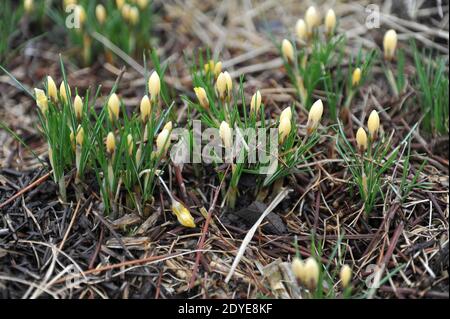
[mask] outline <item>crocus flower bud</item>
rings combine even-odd
[[[285,59],[290,63],[292,63],[294,60],[294,49],[290,41],[286,39],[285,38],[282,42],[282,54]]]
[[[201,87],[195,87],[194,90],[195,93],[199,103],[203,108],[208,109],[209,107],[209,102],[205,89]]]
[[[42,113],[43,114],[45,115],[47,113],[48,109],[48,101],[47,96],[46,96],[44,91],[40,89],[35,88],[34,90],[35,92],[35,97],[37,106],[39,107]]]
[[[152,100],[156,100],[158,97],[160,93],[161,85],[160,78],[157,72],[155,70],[151,75],[149,79],[148,84],[149,89],[151,98]]]
[[[286,108],[281,112],[280,117],[280,122],[284,119],[282,118],[287,118],[290,122],[292,119],[292,112],[291,107],[288,107]]]
[[[76,140],[76,144],[80,146],[82,146],[84,141],[84,131],[83,127],[79,126],[78,130],[77,131]]]
[[[369,132],[369,135],[372,140],[376,139],[377,135],[380,125],[380,119],[378,114],[376,110],[373,110],[370,114],[367,124]]]
[[[113,93],[109,98],[107,106],[108,106],[108,111],[109,117],[112,122],[116,121],[119,117],[120,107],[120,101],[116,93]]]
[[[125,3],[125,0],[116,0],[116,5],[119,10],[121,10]]]
[[[125,21],[130,21],[130,17],[131,7],[129,4],[126,3],[122,6],[121,11],[122,17],[123,17]]]
[[[139,21],[139,12],[138,8],[133,6],[134,7],[131,7],[129,14],[129,20],[132,25],[136,25]]]
[[[323,104],[321,100],[319,98],[312,106],[309,112],[308,116],[307,129],[307,133],[310,134],[316,129],[321,119],[323,112]]]
[[[304,283],[305,281],[305,264],[302,260],[297,257],[295,257],[294,259],[293,257],[291,268],[292,266],[292,271],[293,273],[299,281]]]
[[[148,0],[137,0],[137,3],[140,8],[140,9],[144,9],[146,8],[148,4]]]
[[[319,26],[320,24],[320,18],[319,14],[314,6],[310,6],[307,10],[305,14],[305,19],[309,32],[312,33],[313,29]]]
[[[127,137],[127,143],[128,153],[130,157],[132,155],[134,146],[133,137],[131,134],[128,134]]]
[[[223,73],[225,77],[226,85],[226,91],[229,99],[231,97],[232,87],[232,80],[231,76],[228,71],[223,72]]]
[[[224,100],[227,88],[227,82],[225,74],[222,72],[218,75],[216,83],[216,89],[220,99]]]
[[[164,130],[168,130],[169,132],[172,131],[173,126],[172,121],[170,121],[166,123],[163,128]]]
[[[219,129],[219,133],[225,148],[231,148],[232,146],[232,132],[230,127],[228,123],[224,121],[222,121],[222,122]]]
[[[114,132],[109,132],[106,139],[106,148],[107,152],[111,157],[115,151],[116,146],[115,137],[113,133]]]
[[[219,61],[215,64],[214,69],[214,76],[216,77],[221,73],[222,69],[222,63],[223,62]]]
[[[361,70],[359,67],[355,69],[352,74],[352,86],[355,87],[358,85],[359,85],[361,78]]]
[[[286,117],[284,117],[280,119],[280,123],[278,129],[279,135],[279,139],[281,143],[283,143],[287,136],[290,134],[291,130],[291,120]]]
[[[367,148],[367,135],[365,130],[363,130],[365,129],[361,127],[357,130],[356,137],[357,145],[360,152],[364,152]]]
[[[83,103],[81,97],[78,95],[75,96],[73,107],[74,105],[74,111],[76,118],[78,122],[81,122],[82,115],[83,109]]]
[[[75,16],[78,20],[81,26],[82,25],[85,23],[86,19],[86,12],[82,5],[77,5],[75,6],[75,10],[74,12]]]
[[[95,9],[95,13],[96,17],[97,20],[100,25],[103,25],[106,20],[106,11],[105,7],[101,4],[98,4]]]
[[[320,273],[319,266],[317,262],[313,257],[309,257],[305,262],[305,284],[311,289],[315,289],[313,288],[317,287],[318,282]]]
[[[392,60],[394,57],[397,44],[397,34],[395,30],[391,29],[385,33],[385,34],[383,42],[384,51],[384,55],[387,60]]]
[[[140,104],[140,108],[141,118],[142,122],[145,123],[149,120],[151,112],[151,103],[149,98],[146,94],[141,100]]]
[[[307,26],[304,20],[303,19],[299,19],[296,24],[296,28],[295,26],[297,38],[300,42],[306,42],[308,38],[308,33]]]
[[[166,129],[163,129],[158,135],[156,140],[156,144],[157,148],[156,152],[160,155],[164,156],[170,146],[170,131]]]
[[[326,33],[330,35],[331,34],[333,33],[336,25],[336,17],[335,13],[333,9],[329,9],[326,15],[325,21],[325,25]]]
[[[172,203],[172,212],[176,215],[178,220],[180,224],[186,227],[192,228],[196,227],[194,220],[194,219],[187,208],[182,204],[175,200]]]
[[[250,110],[256,114],[259,114],[259,112],[261,104],[261,94],[259,90],[257,90],[252,97],[250,105]]]
[[[63,101],[64,103],[68,103],[69,99],[71,99],[71,90],[69,84],[68,87],[68,92],[66,92],[66,87],[63,80],[63,82],[61,82],[59,90],[60,92],[60,97]]]
[[[346,264],[344,265],[343,265],[340,271],[340,277],[342,285],[344,288],[348,287],[351,281],[352,275],[352,271],[350,267]]]
[[[32,0],[25,0],[24,3],[24,9],[27,14],[31,13],[33,9],[34,3],[34,1]]]
[[[58,98],[57,95],[57,88],[55,83],[52,77],[51,76],[47,76],[47,87],[48,97],[54,102],[56,102]]]

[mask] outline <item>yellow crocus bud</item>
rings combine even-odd
[[[97,20],[100,25],[103,25],[106,20],[106,11],[105,7],[101,4],[98,4],[95,9],[95,13],[96,17]]]
[[[155,70],[151,75],[148,81],[148,85],[150,93],[151,98],[152,100],[156,100],[160,93],[161,85],[160,78],[157,72]]]
[[[31,13],[32,9],[33,11],[34,1],[32,0],[25,0],[24,3],[24,9],[27,14]]]
[[[120,101],[116,93],[114,93],[109,97],[107,107],[108,105],[108,112],[110,120],[113,122],[119,118],[120,106]]]
[[[54,102],[58,101],[57,100],[57,88],[55,83],[52,77],[51,76],[47,76],[47,87],[48,97]]]
[[[44,91],[40,89],[35,88],[34,91],[35,91],[35,95],[36,103],[39,108],[44,115],[44,117],[48,110],[48,100],[46,95]]]
[[[348,287],[351,281],[352,277],[352,271],[349,265],[345,264],[346,265],[343,265],[340,271],[340,277],[342,285],[344,288]]]
[[[231,128],[230,127],[228,123],[224,121],[222,121],[222,122],[219,129],[219,133],[225,148],[231,148],[232,146],[233,141]]]
[[[294,259],[293,257],[292,266],[291,264],[292,271],[295,276],[299,281],[304,283],[305,281],[305,264],[300,258],[296,257]]]
[[[334,31],[336,24],[336,17],[335,13],[333,9],[329,9],[326,15],[325,22],[325,29],[327,34],[331,35]]]
[[[180,224],[186,227],[192,228],[196,227],[194,220],[194,219],[187,208],[182,204],[175,200],[172,203],[172,212],[176,215],[178,220]]]
[[[149,120],[151,112],[151,103],[149,97],[146,95],[141,99],[140,106],[141,119],[143,123],[147,122]]]
[[[352,86],[354,87],[358,85],[359,85],[361,78],[361,70],[358,66],[353,72],[352,77]]]
[[[288,107],[286,108],[281,112],[280,117],[280,122],[285,118],[287,118],[290,122],[292,119],[292,112],[291,107]]]
[[[141,148],[138,148],[136,152],[136,165],[138,166],[140,163],[142,155],[142,152]]]
[[[77,131],[76,140],[76,144],[80,146],[82,146],[84,141],[84,131],[83,127],[79,126],[78,130]]]
[[[227,82],[226,77],[222,71],[218,76],[217,78],[216,85],[216,89],[218,93],[219,96],[222,100],[225,99],[225,96],[227,88]]]
[[[226,82],[226,89],[228,97],[230,98],[231,96],[232,88],[232,84],[233,86],[231,75],[227,72],[229,71],[226,71],[222,74],[224,74]]]
[[[312,33],[313,29],[319,26],[320,24],[320,18],[319,14],[314,6],[310,6],[307,10],[305,14],[305,18],[306,24],[310,33]]]
[[[280,121],[279,128],[278,126],[279,138],[280,142],[283,143],[287,136],[290,134],[291,130],[291,120],[286,117],[283,117]]]
[[[370,138],[373,140],[376,139],[377,135],[380,125],[380,119],[378,114],[376,110],[373,110],[370,114],[367,124]]]
[[[314,289],[317,286],[320,274],[319,266],[317,262],[313,257],[309,257],[305,262],[305,283],[310,289]]]
[[[127,137],[127,141],[128,153],[130,157],[132,155],[134,146],[133,137],[131,134],[128,134]]]
[[[222,69],[222,63],[223,62],[219,61],[215,64],[214,69],[214,76],[216,77],[221,73]]]
[[[308,35],[307,26],[304,20],[303,19],[299,19],[296,24],[296,28],[295,26],[297,38],[300,42],[306,42],[308,38]]]
[[[170,146],[170,131],[166,129],[163,129],[158,135],[156,141],[157,153],[164,156]]]
[[[76,146],[76,138],[74,132],[71,130],[69,137],[70,139],[70,143],[73,151],[74,150],[75,152]]]
[[[64,0],[64,8],[68,7],[69,5],[73,5],[77,4],[77,0]]]
[[[115,137],[113,133],[114,132],[109,132],[106,139],[106,149],[108,154],[111,155],[114,153],[116,146]]]
[[[139,21],[139,12],[138,8],[133,6],[134,7],[131,7],[129,14],[129,18],[130,22],[132,25],[136,25]]]
[[[82,25],[85,23],[86,19],[86,13],[84,8],[80,5],[76,5],[75,8],[74,12],[75,16],[78,20],[81,26]]]
[[[63,101],[64,103],[68,103],[69,99],[71,99],[71,90],[69,84],[68,87],[68,92],[66,92],[66,89],[64,81],[62,82],[61,82],[59,90],[60,92],[60,97]]]
[[[294,49],[290,41],[286,39],[285,38],[282,42],[282,54],[285,59],[290,63],[292,63],[294,60]]]
[[[199,103],[203,108],[208,109],[209,107],[209,101],[205,89],[201,87],[195,87],[194,90],[195,93]]]
[[[316,129],[321,119],[323,112],[323,104],[321,100],[319,98],[312,106],[309,112],[308,116],[307,129],[307,133],[310,134]]]
[[[212,59],[207,62],[209,63],[204,64],[204,69],[205,73],[213,72],[215,68],[215,64],[214,59],[213,61]]]
[[[148,0],[138,0],[137,2],[138,6],[142,9],[145,9],[146,8],[148,4]]]
[[[116,0],[116,5],[119,10],[121,10],[125,3],[125,0]]]
[[[363,129],[365,128],[360,127],[357,131],[356,135],[356,139],[358,148],[361,152],[364,152],[367,148],[367,135],[365,130]]]
[[[168,130],[169,132],[172,131],[173,126],[172,121],[168,121],[170,122],[167,122],[163,128],[164,130]]]
[[[392,60],[394,57],[397,44],[397,34],[395,30],[391,29],[385,33],[385,34],[383,42],[384,51],[384,55],[387,60]]]
[[[130,21],[130,17],[131,7],[129,4],[126,3],[122,6],[121,11],[122,17],[123,17],[125,21]]]
[[[259,112],[261,104],[261,94],[259,90],[257,90],[252,97],[250,105],[250,111],[256,113],[254,114],[259,114]]]
[[[80,122],[81,120],[83,109],[83,103],[81,97],[78,95],[75,96],[73,107],[74,105],[74,111],[77,121]]]

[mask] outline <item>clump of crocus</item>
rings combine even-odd
[[[361,78],[361,69],[358,67],[353,71],[352,76],[352,86],[355,87],[359,85]]]
[[[395,30],[391,29],[385,33],[383,42],[384,54],[385,59],[389,61],[393,60],[395,56],[395,54],[397,43],[397,34]]]
[[[252,113],[259,114],[260,107],[261,105],[261,101],[262,99],[261,94],[259,90],[257,90],[252,97],[250,105],[250,110]]]
[[[350,285],[352,277],[352,271],[349,265],[345,264],[346,265],[343,265],[340,271],[340,277],[341,283],[344,289],[348,287]]]
[[[313,133],[315,131],[319,124],[323,113],[323,104],[321,100],[319,98],[312,106],[309,112],[307,124],[307,134],[309,135]]]
[[[328,35],[332,35],[335,29],[336,25],[336,17],[335,13],[333,9],[329,9],[326,15],[325,22],[325,28],[326,32]]]
[[[206,91],[204,88],[200,87],[195,87],[194,90],[195,93],[198,101],[201,106],[205,109],[209,109],[209,102]]]
[[[370,136],[371,141],[373,141],[377,139],[378,132],[380,125],[380,119],[377,111],[375,110],[374,110],[370,113],[367,124],[369,133],[369,138]]]
[[[357,131],[356,135],[356,139],[358,148],[361,153],[364,153],[367,148],[367,143],[368,145],[367,139],[368,141],[366,131],[365,132],[364,128],[360,127]]]
[[[118,120],[119,116],[120,108],[120,102],[119,98],[116,93],[112,93],[108,100],[107,107],[108,105],[108,113],[110,121],[114,123],[114,122]]]
[[[157,72],[155,70],[151,75],[148,81],[148,86],[150,94],[151,99],[153,102],[157,101],[160,94],[161,86],[160,78]]]
[[[289,40],[285,39],[282,42],[282,46],[281,48],[284,59],[286,59],[288,63],[293,63],[294,61],[294,49],[292,44]]]

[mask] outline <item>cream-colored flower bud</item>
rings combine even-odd
[[[195,87],[194,90],[195,93],[199,103],[203,108],[208,109],[209,107],[209,102],[206,91],[204,88],[200,87]]]
[[[320,16],[315,7],[314,6],[310,6],[307,10],[305,14],[305,20],[310,33],[312,30],[320,25]]]
[[[212,60],[210,60],[205,64],[204,65],[204,72],[207,73],[214,72],[215,68],[215,61],[211,59]]]
[[[138,148],[136,152],[136,165],[139,166],[142,156],[142,152],[141,148]]]
[[[216,82],[216,89],[219,96],[222,100],[225,99],[225,95],[227,90],[227,82],[226,77],[222,71],[218,76]]]
[[[178,220],[180,224],[186,227],[192,228],[196,227],[194,219],[187,208],[184,205],[177,201],[173,201],[172,204],[172,212],[176,215]]]
[[[107,107],[108,105],[108,111],[109,117],[112,122],[116,121],[119,117],[120,107],[120,102],[119,98],[116,93],[114,93],[109,97]]]
[[[34,1],[32,0],[25,0],[24,3],[24,9],[27,14],[31,13],[33,9],[34,5]]]
[[[296,28],[295,26],[297,38],[300,42],[306,42],[308,38],[308,33],[307,26],[304,20],[303,19],[299,19],[296,24]]]
[[[156,100],[160,94],[161,86],[160,78],[157,72],[155,70],[151,75],[148,81],[148,85],[150,94],[152,100]]]
[[[61,82],[59,90],[60,92],[60,97],[63,101],[64,103],[68,103],[68,102],[71,98],[71,90],[69,84],[68,87],[68,92],[66,92],[66,87],[63,80],[63,82]]]
[[[317,127],[320,122],[323,112],[323,104],[321,100],[319,98],[312,106],[310,110],[308,115],[307,130],[308,134],[311,134]]]
[[[282,42],[282,54],[285,59],[290,63],[292,63],[294,60],[294,50],[293,46],[289,40],[285,39]]]
[[[115,152],[116,144],[115,140],[115,136],[114,136],[113,132],[109,132],[106,139],[106,149],[108,154],[111,155]]]
[[[116,5],[119,10],[121,10],[125,3],[125,0],[116,0]]]
[[[127,144],[128,152],[129,156],[131,156],[133,152],[134,147],[134,143],[132,134],[128,134],[127,137]]]
[[[333,33],[336,26],[336,17],[335,13],[333,9],[329,9],[326,15],[325,22],[325,29],[327,34],[331,34]]]
[[[291,130],[291,120],[286,117],[282,117],[280,121],[279,128],[278,126],[279,138],[280,142],[283,143],[287,136],[290,134]]]
[[[131,6],[129,4],[125,3],[122,7],[121,9],[121,13],[124,20],[128,22],[129,20],[130,22],[130,18]]]
[[[352,74],[352,86],[354,87],[358,85],[359,85],[361,78],[361,70],[359,67],[355,69]]]
[[[214,76],[217,77],[222,71],[222,63],[223,62],[219,61],[215,64],[214,69]]]
[[[86,12],[82,5],[76,5],[74,11],[75,16],[78,20],[81,25],[85,25],[84,24],[86,20]]]
[[[397,44],[397,34],[395,30],[391,29],[385,33],[385,34],[383,42],[384,51],[384,55],[387,60],[391,60],[394,58]]]
[[[131,24],[136,26],[139,21],[139,12],[138,8],[133,6],[134,7],[131,7],[129,14],[129,19]]]
[[[305,281],[305,264],[300,258],[296,257],[294,257],[292,263],[291,267],[293,273],[300,282],[304,283]]]
[[[166,123],[163,128],[164,130],[168,130],[169,132],[172,131],[173,126],[172,121],[170,121]]]
[[[219,133],[225,148],[231,148],[232,146],[233,141],[231,128],[230,127],[228,123],[224,121],[222,121],[222,122],[219,129]]]
[[[44,117],[48,110],[48,100],[46,95],[44,91],[40,89],[35,88],[34,90],[35,92],[35,97],[37,106],[39,107]]]
[[[356,135],[356,139],[358,148],[361,152],[364,152],[367,148],[367,135],[365,130],[363,129],[365,128],[360,127],[357,131]]]
[[[95,13],[96,17],[97,20],[100,25],[103,25],[106,20],[106,18],[107,16],[105,7],[101,4],[98,4],[95,9]]]
[[[305,283],[309,288],[313,289],[317,286],[320,274],[320,271],[319,266],[317,262],[313,257],[309,257],[305,262]]]
[[[351,282],[352,276],[352,271],[349,265],[345,264],[346,265],[343,265],[340,271],[340,275],[341,283],[344,288],[348,287]]]
[[[292,111],[291,107],[288,107],[286,108],[281,112],[280,117],[280,122],[285,118],[287,118],[290,122],[292,119]]]
[[[51,76],[47,76],[47,87],[48,97],[54,102],[56,102],[58,98],[57,95],[57,88],[55,83],[52,77]]]
[[[259,90],[257,90],[252,97],[250,105],[250,111],[256,113],[254,114],[259,114],[259,112],[261,104],[261,98],[262,100],[261,94]]]
[[[144,9],[146,8],[148,4],[148,0],[138,0],[137,3],[140,8],[140,9]]]
[[[170,131],[166,129],[163,129],[158,135],[156,141],[157,153],[164,156],[170,146]]]
[[[233,83],[232,80],[231,76],[228,71],[224,71],[226,72],[223,72],[224,76],[225,76],[227,93],[228,97],[230,97],[232,90]]]
[[[151,102],[148,96],[146,94],[141,100],[140,104],[140,108],[141,118],[142,122],[145,123],[149,120],[151,112]]]
[[[84,131],[83,127],[79,126],[77,130],[76,140],[76,144],[80,146],[82,146],[84,141]]]
[[[78,122],[82,122],[81,121],[83,110],[83,103],[81,97],[78,95],[75,96],[73,107],[74,105],[74,111],[76,118]]]
[[[373,139],[375,139],[377,135],[380,125],[380,119],[378,114],[376,110],[373,110],[370,114],[367,124],[369,133],[369,136]]]

